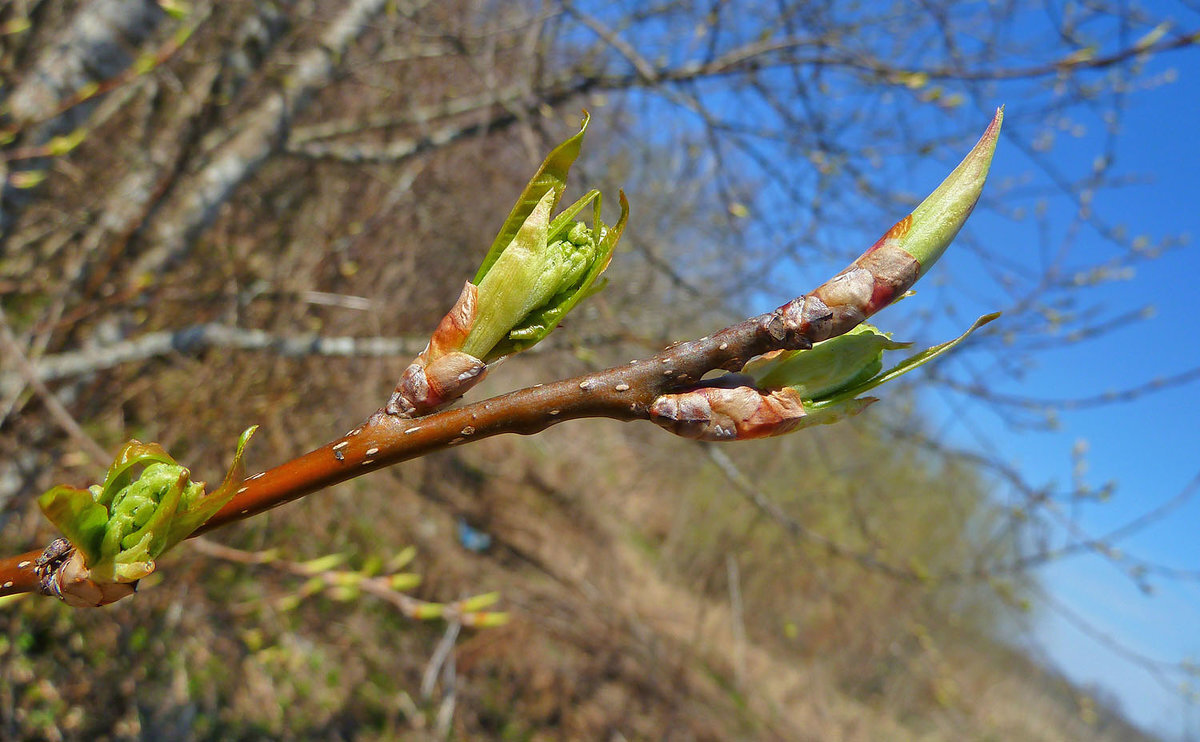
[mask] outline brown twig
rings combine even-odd
[[[410,574],[368,576],[362,573],[333,569],[314,569],[313,563],[299,563],[280,559],[277,550],[254,552],[233,548],[202,537],[191,540],[192,547],[205,556],[245,565],[268,567],[297,577],[314,578],[322,584],[324,589],[351,588],[359,593],[368,594],[389,603],[403,615],[413,620],[443,619],[458,627],[479,627],[499,625],[498,618],[505,619],[506,614],[485,609],[478,600],[495,596],[490,594],[446,604],[425,601],[407,594],[393,582],[392,577],[414,577]],[[300,594],[312,594],[306,587]]]
[[[788,330],[785,316],[794,312],[794,301],[775,311],[732,326],[707,338],[675,345],[650,359],[547,384],[543,384],[479,402],[417,418],[393,416],[381,409],[343,436],[288,463],[249,478],[240,492],[201,529],[206,531],[258,513],[361,474],[467,442],[505,433],[533,434],[566,420],[595,417],[629,420],[650,420],[649,408],[659,396],[687,388],[713,369],[740,369],[749,358],[771,350],[804,347],[821,337],[811,338],[811,329]]]
[[[192,535],[253,516],[313,492],[375,470],[467,442],[505,433],[533,434],[566,420],[595,417],[623,420],[651,420],[681,435],[716,440],[758,436],[787,430],[788,415],[804,415],[800,406],[765,424],[749,417],[760,413],[740,406],[747,395],[769,406],[776,394],[738,385],[739,397],[730,408],[728,398],[713,397],[711,409],[702,393],[714,388],[700,382],[710,371],[740,371],[750,359],[772,351],[805,349],[818,342],[847,332],[903,294],[928,267],[900,246],[915,222],[912,214],[893,226],[882,238],[848,267],[813,291],[768,312],[725,328],[712,335],[671,346],[652,358],[547,384],[542,384],[457,408],[411,417],[387,404],[342,437],[293,460],[247,478],[229,502]],[[922,216],[923,260],[935,260],[974,206],[988,168],[978,166],[982,152],[989,164],[1003,114],[999,110],[978,146],[934,195],[943,211],[951,204],[950,212],[938,214],[934,231]],[[33,569],[38,551],[0,562],[0,595],[33,590],[37,582]],[[942,193],[959,173],[966,173],[976,183],[965,202]],[[716,420],[707,413],[732,416],[733,425],[713,428]],[[671,395],[679,404],[663,407],[664,395]],[[747,420],[754,423],[749,429],[740,428]]]
[[[674,345],[652,358],[565,380],[535,386],[479,402],[417,418],[403,418],[387,414],[382,408],[347,434],[300,457],[248,478],[232,500],[200,529],[197,534],[253,516],[303,496],[375,470],[470,441],[506,433],[533,434],[566,420],[601,416],[621,420],[649,420],[649,408],[660,395],[688,389],[712,369],[740,369],[749,358],[772,350],[800,348],[852,328],[859,320],[836,327],[828,307],[816,297],[820,290],[767,313],[731,326],[711,336]],[[40,550],[0,561],[0,596],[36,590],[38,580],[32,569]]]

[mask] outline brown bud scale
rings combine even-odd
[[[661,395],[650,405],[649,414],[652,421],[671,432],[686,438],[709,441],[747,440],[784,434],[794,429],[805,415],[802,401],[793,389],[784,389],[766,393],[749,386],[724,387],[706,386],[682,393]]]
[[[427,414],[461,397],[484,377],[487,366],[479,359],[457,350],[469,334],[476,321],[477,309],[477,286],[467,281],[456,303],[440,322],[425,349],[404,372],[385,408],[388,414],[401,417],[414,417]]]
[[[58,538],[50,544],[37,560],[36,568],[42,593],[57,598],[72,607],[100,607],[114,602],[135,593],[137,583],[99,582],[92,580],[90,571],[85,565],[82,552],[75,549],[66,539]]]

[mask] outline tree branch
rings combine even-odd
[[[651,358],[572,378],[535,386],[462,407],[411,418],[385,405],[344,436],[293,460],[247,478],[229,502],[191,535],[196,535],[254,515],[362,474],[467,442],[506,433],[533,434],[566,420],[599,416],[619,420],[650,420],[682,436],[725,440],[786,432],[806,412],[798,402],[779,419],[760,423],[741,405],[746,396],[769,407],[776,395],[735,380],[724,386],[700,383],[712,371],[741,371],[751,359],[773,351],[808,349],[812,344],[846,333],[902,295],[935,262],[958,231],[979,198],[1003,117],[999,110],[984,135],[960,166],[911,214],[900,221],[852,264],[814,290],[767,313],[753,317],[696,340],[675,344]],[[37,552],[0,562],[0,595],[29,591],[39,582]],[[709,407],[705,392],[741,392],[732,410],[717,396]],[[676,404],[668,409],[661,404],[667,396]],[[719,416],[732,416],[730,426],[718,421]],[[46,560],[61,540],[47,548]],[[60,547],[54,563],[62,563]],[[732,375],[720,381],[744,378]]]
[[[232,500],[195,533],[199,534],[250,517],[319,490],[378,469],[471,441],[506,433],[533,434],[566,420],[600,416],[625,421],[650,419],[650,407],[659,396],[688,389],[710,371],[721,369],[740,370],[750,358],[773,350],[798,349],[853,328],[863,317],[838,322],[819,296],[831,281],[816,291],[787,303],[776,310],[730,326],[711,336],[673,346],[649,359],[526,389],[418,418],[400,418],[380,409],[347,434],[293,460],[248,478]],[[0,562],[0,596],[38,589],[38,578],[34,569],[39,550]]]
[[[31,362],[32,376],[41,381],[52,381],[91,373],[129,362],[145,360],[170,353],[196,353],[207,348],[222,347],[244,350],[267,350],[286,357],[310,356],[403,357],[414,355],[423,347],[426,340],[414,337],[326,337],[318,335],[283,335],[213,323],[206,323],[173,330],[148,333],[138,337],[75,351],[46,356]],[[0,372],[0,395],[8,393],[26,380],[23,372]]]

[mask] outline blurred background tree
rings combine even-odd
[[[1114,706],[1026,656],[1035,612],[1055,609],[1033,570],[1075,552],[1101,552],[1140,586],[1154,577],[1195,578],[1109,547],[1127,533],[1089,534],[1083,511],[1108,492],[1083,475],[1055,487],[942,419],[970,420],[982,410],[1021,430],[1050,424],[1057,409],[1138,397],[1152,389],[1135,383],[1106,397],[1049,402],[1018,391],[1047,348],[1118,337],[1146,313],[1139,297],[1109,290],[1136,268],[1187,244],[1167,231],[1148,237],[1096,206],[1130,180],[1119,164],[1121,124],[1143,90],[1172,80],[1157,64],[1200,43],[1194,6],[1123,3],[449,2],[193,2],[16,0],[0,8],[0,230],[0,534],[8,552],[45,543],[50,531],[32,501],[53,483],[93,481],[109,453],[130,437],[156,441],[214,479],[237,432],[259,422],[249,466],[263,468],[322,443],[378,406],[470,274],[532,168],[587,107],[596,118],[575,182],[629,192],[634,213],[606,288],[539,352],[496,370],[482,394],[626,360],[785,301],[842,266],[909,209],[969,146],[996,103],[1010,104],[997,175],[938,283],[879,319],[900,338],[933,343],[957,333],[979,309],[1007,312],[960,360],[942,365],[854,422],[785,439],[717,449],[606,421],[573,424],[532,438],[489,440],[346,484],[214,536],[245,551],[277,547],[297,562],[336,552],[363,566],[415,544],[424,597],[445,601],[497,588],[516,617],[504,628],[451,636],[371,601],[293,600],[299,582],[260,567],[185,549],[136,599],[85,615],[45,601],[18,602],[0,613],[0,727],[12,739],[190,739],[439,737],[681,739],[1138,738]],[[1191,669],[1130,654],[1173,685]],[[1187,490],[1127,525],[1142,529],[1190,497]],[[491,537],[484,551],[463,548],[463,526]],[[1185,367],[1152,388],[1169,389],[1199,375]]]

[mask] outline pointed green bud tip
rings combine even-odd
[[[809,308],[825,317],[813,330],[813,339],[824,339],[842,334],[899,298],[936,262],[960,230],[980,197],[994,153],[1003,116],[1001,107],[977,144],[953,172],[910,214],[894,225],[850,266],[805,297],[797,306],[802,310]]]
[[[405,592],[414,589],[420,585],[422,581],[421,575],[413,573],[398,573],[390,575],[386,578],[388,586],[394,591]]]
[[[510,614],[507,612],[479,612],[481,613],[468,614],[462,617],[464,625],[474,628],[492,628],[502,626],[506,624],[510,621]]]
[[[183,0],[159,0],[158,4],[166,13],[176,20],[180,20],[184,19],[192,13],[192,4]]]
[[[221,487],[206,495],[204,483],[191,481],[189,470],[179,464],[158,445],[130,441],[119,451],[102,484],[80,489],[64,486],[55,487],[38,497],[39,505],[48,519],[55,524],[82,557],[82,566],[89,573],[78,577],[94,583],[133,582],[151,573],[159,556],[192,533],[231,499],[242,482],[242,459],[245,446],[256,428],[249,428],[239,439],[233,464]]]
[[[479,612],[494,605],[500,600],[500,596],[499,592],[491,592],[471,597],[459,602],[455,607],[461,613],[472,613]]]
[[[331,571],[342,565],[346,560],[346,554],[342,553],[331,553],[301,563],[297,565],[299,570],[308,575],[317,575]]]
[[[949,176],[907,217],[892,228],[884,238],[895,240],[895,245],[918,261],[921,277],[939,259],[969,217],[980,196],[992,162],[1003,120],[1004,108],[998,108],[993,119],[975,146]]]
[[[446,605],[435,603],[421,603],[413,607],[410,616],[415,620],[429,620],[441,618],[445,615]]]

